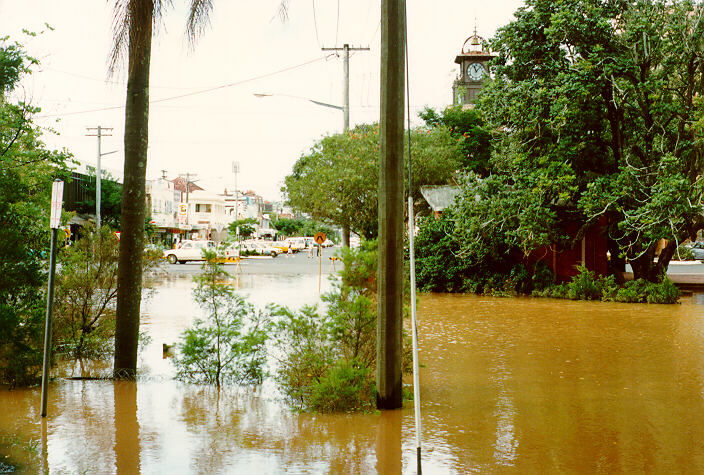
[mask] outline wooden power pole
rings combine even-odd
[[[404,213],[403,196],[404,192],[403,163],[405,60],[405,0],[381,0],[381,94],[378,220],[379,224],[378,265],[377,374],[377,408],[382,409],[393,409],[402,407],[402,300],[403,278],[403,223]]]

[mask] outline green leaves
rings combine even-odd
[[[603,2],[592,0],[530,0],[516,14],[516,20],[500,29],[490,44],[500,55],[495,62],[495,80],[487,84],[479,105],[491,130],[495,130],[495,148],[489,165],[501,185],[479,190],[472,184],[457,217],[467,238],[479,232],[468,217],[475,216],[478,222],[508,225],[507,229],[492,228],[504,236],[507,245],[528,251],[547,242],[563,240],[566,221],[577,221],[583,228],[604,217],[608,217],[609,235],[631,259],[638,256],[660,238],[680,241],[704,227],[700,209],[702,198],[698,177],[702,175],[704,158],[701,97],[704,91],[703,5],[688,0],[671,2],[650,0]],[[472,204],[472,196],[477,192],[499,206],[495,208],[484,203]],[[659,273],[670,260],[665,252]],[[498,214],[498,207],[508,210],[505,217]]]
[[[310,214],[313,218],[342,226],[347,225],[356,233],[365,237],[374,237],[377,233],[377,204],[379,137],[379,128],[377,124],[363,124],[343,134],[325,137],[315,144],[309,153],[301,157],[293,167],[293,172],[285,178],[284,190],[291,206],[296,210]],[[413,188],[411,192],[415,199],[420,199],[420,186],[446,183],[460,166],[460,157],[456,142],[445,127],[413,130],[412,162],[414,177]]]
[[[173,360],[177,370],[177,378],[191,382],[220,386],[225,383],[250,384],[260,384],[265,374],[263,369],[266,359],[266,343],[269,323],[264,313],[257,310],[241,296],[234,293],[234,289],[227,281],[228,275],[224,270],[222,264],[215,262],[215,253],[206,252],[206,260],[203,265],[203,272],[193,278],[197,285],[193,293],[194,298],[206,314],[206,319],[195,319],[194,325],[182,333],[178,356]]]

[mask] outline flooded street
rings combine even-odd
[[[704,472],[704,306],[700,295],[684,298],[681,305],[639,305],[530,299],[505,299],[459,295],[423,294],[418,305],[421,354],[421,389],[423,424],[423,468],[426,473],[506,472]],[[255,390],[210,388],[175,382],[170,361],[162,358],[161,343],[172,343],[200,312],[191,299],[192,276],[175,274],[157,282],[155,293],[146,301],[142,328],[153,338],[139,360],[143,375],[138,383],[60,379],[51,385],[47,421],[39,418],[40,388],[0,393],[0,452],[25,472],[77,473],[238,473],[255,470],[259,473],[415,473],[414,409],[409,401],[403,410],[363,415],[298,415],[282,406],[270,382]],[[297,307],[319,299],[317,274],[244,274],[233,284],[257,306],[272,302]],[[332,285],[323,278],[324,290]]]

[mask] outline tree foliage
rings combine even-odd
[[[87,229],[74,245],[66,249],[60,257],[60,272],[56,279],[55,344],[60,351],[75,357],[98,357],[111,353],[114,334],[114,317],[117,288],[117,267],[119,242],[109,227],[103,226],[97,233]]]
[[[613,239],[631,264],[637,277],[659,281],[678,243],[704,227],[702,216],[702,123],[704,83],[704,28],[702,4],[690,1],[621,1],[573,0],[565,1],[529,0],[516,13],[516,19],[498,31],[490,46],[500,54],[493,67],[495,79],[486,86],[480,105],[490,129],[495,131],[495,148],[490,165],[492,176],[484,180],[467,177],[457,216],[469,252],[473,242],[492,240],[494,253],[501,250],[500,244],[526,252],[551,242],[567,243],[576,236],[566,233],[571,222],[586,227],[607,217],[609,238]],[[671,242],[654,263],[656,243],[662,237]],[[496,242],[494,235],[505,236],[504,244]]]
[[[366,242],[360,250],[343,249],[341,258],[344,265],[333,291],[323,297],[328,304],[327,312],[321,313],[314,307],[307,306],[296,312],[286,308],[274,307],[273,312],[276,319],[274,326],[276,336],[274,341],[280,355],[277,367],[276,379],[289,403],[299,409],[325,412],[363,410],[372,409],[374,402],[374,371],[376,363],[376,250],[374,241]]]
[[[377,124],[364,124],[344,133],[325,137],[315,144],[309,153],[302,156],[294,165],[292,173],[286,177],[283,189],[291,206],[295,209],[309,214],[315,219],[347,227],[361,236],[371,238],[377,235],[377,203],[379,139],[379,128]],[[420,200],[420,186],[447,183],[461,164],[457,138],[453,138],[446,127],[418,128],[412,131],[412,161],[414,177],[412,193],[414,200]]]
[[[485,123],[479,111],[473,108],[464,108],[458,105],[448,107],[440,113],[431,108],[427,107],[418,114],[425,122],[428,127],[434,127],[443,126],[448,128],[452,136],[458,140],[461,154],[461,169],[474,172],[485,177],[489,172],[489,161],[491,154],[491,134],[485,127]]]
[[[42,131],[32,123],[32,116],[39,110],[20,101],[14,102],[3,95],[0,99],[0,226],[3,230],[0,234],[0,342],[0,384],[25,385],[35,381],[41,370],[41,355],[46,277],[45,258],[49,255],[50,243],[49,216],[52,181],[56,178],[66,178],[65,163],[71,157],[67,154],[47,150],[41,140]],[[7,93],[14,89],[22,75],[28,73],[36,60],[28,56],[20,44],[11,42],[6,38],[0,38],[0,92]]]
[[[197,285],[193,293],[195,299],[207,315],[205,319],[195,318],[194,326],[182,333],[179,354],[174,361],[177,368],[177,377],[186,381],[220,386],[225,383],[260,384],[264,376],[263,366],[266,358],[267,322],[262,313],[255,310],[253,306],[242,297],[235,294],[232,285],[225,280],[230,276],[224,271],[224,265],[217,262],[215,253],[206,251],[206,259],[202,265],[203,273],[193,278]]]
[[[245,218],[231,222],[228,227],[229,234],[236,237],[238,235],[245,239],[251,236],[255,231],[255,227],[258,223],[256,218]]]
[[[281,234],[288,237],[299,236],[312,236],[319,232],[325,233],[328,238],[334,240],[338,233],[331,225],[317,221],[304,218],[280,218],[272,221],[273,227]]]

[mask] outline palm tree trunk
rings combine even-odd
[[[129,67],[126,104],[124,145],[125,149],[124,178],[121,213],[121,233],[119,253],[118,282],[115,341],[114,377],[120,379],[133,379],[136,373],[142,282],[142,256],[143,250],[146,194],[145,189],[148,136],[149,96],[149,79],[151,48],[153,9],[141,21],[130,24],[129,53]]]

